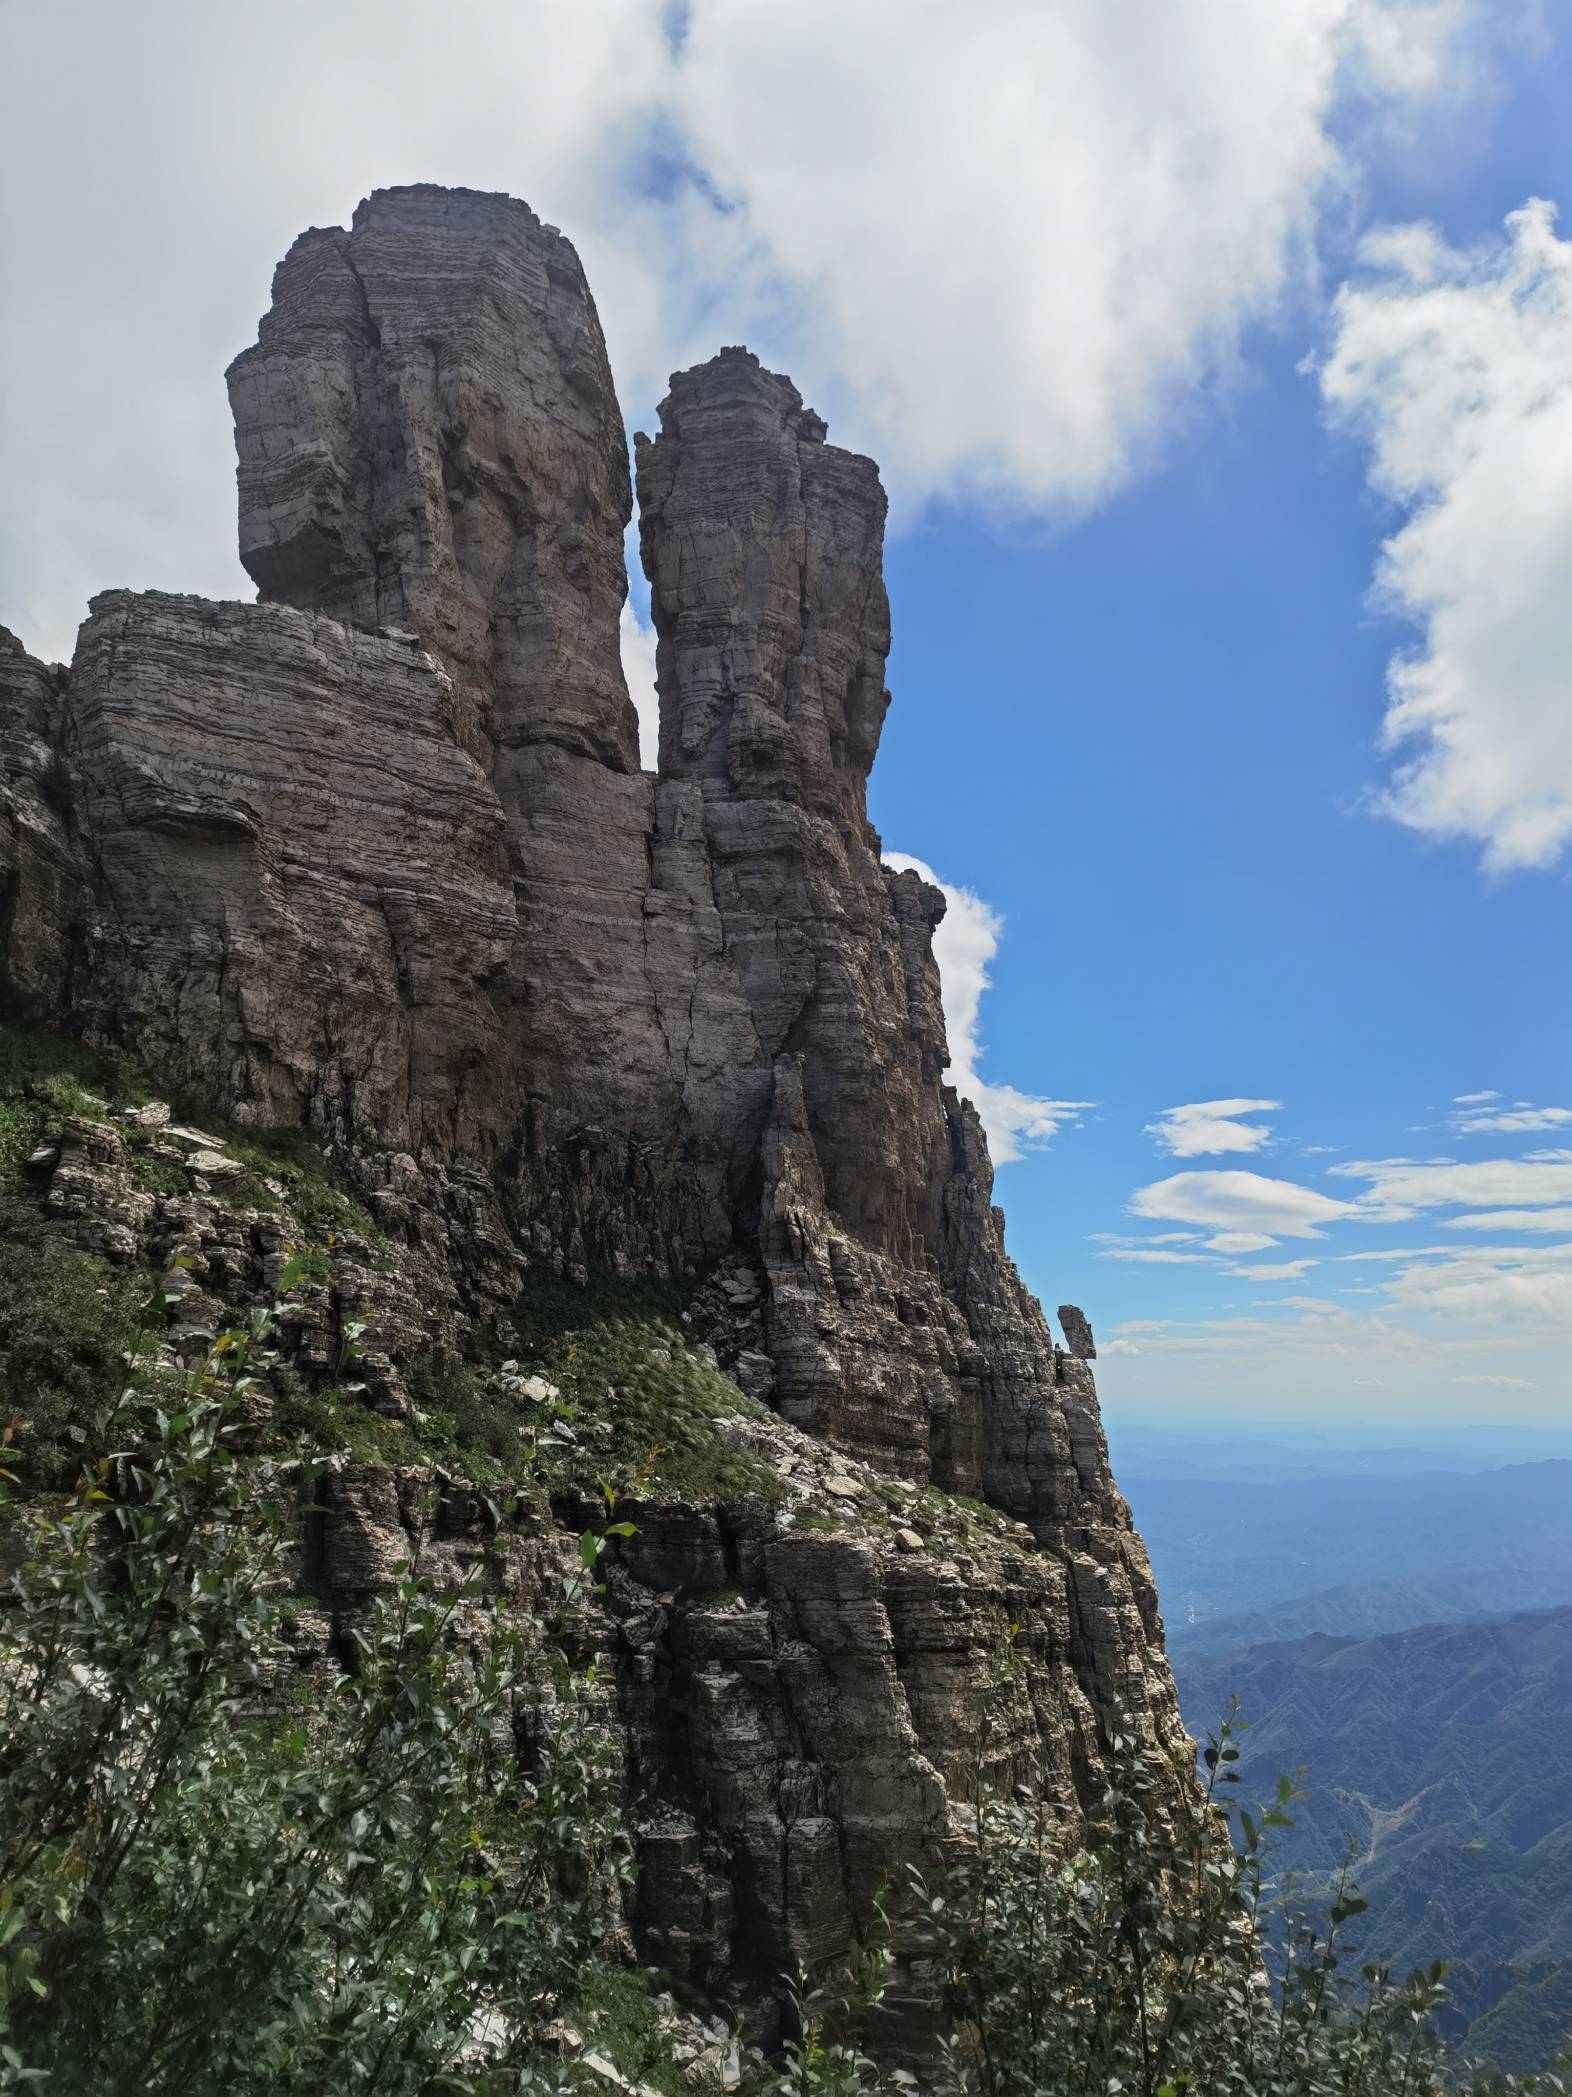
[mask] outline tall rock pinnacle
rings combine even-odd
[[[396,1411],[414,1345],[452,1346],[466,1319],[502,1317],[543,1278],[685,1277],[694,1339],[779,1419],[743,1430],[881,1479],[894,1499],[928,1485],[1001,1511],[973,1587],[915,1537],[815,1535],[756,1505],[645,1509],[629,1552],[619,1682],[631,1777],[645,1817],[640,1930],[663,1958],[703,1975],[836,1949],[881,1875],[935,1843],[988,1680],[995,1619],[1021,1621],[1028,1685],[997,1752],[1039,1755],[1070,1799],[1096,1763],[1096,1713],[1124,1709],[1164,1743],[1180,1739],[1148,1564],[1108,1470],[1084,1320],[1067,1308],[1061,1349],[1007,1255],[979,1117],[951,1087],[932,935],[945,906],[936,888],[883,865],[865,794],[888,702],[883,492],[873,462],[835,447],[791,383],[737,348],[673,379],[656,438],[636,440],[641,542],[658,639],[660,768],[643,773],[617,647],[631,497],[622,424],[594,306],[572,246],[511,198],[422,186],[376,192],[345,229],[304,233],[279,267],[257,342],[232,363],[242,557],[261,594],[254,606],[113,590],[94,600],[68,678],[0,641],[0,985],[43,1017],[129,1049],[162,1084],[202,1095],[232,1120],[304,1126],[335,1150],[382,1220],[402,1308],[379,1331],[382,1397]],[[364,1589],[393,1550],[366,1539],[398,1497],[371,1485],[349,1494],[342,1586]],[[748,1615],[715,1628],[701,1595],[735,1583]]]

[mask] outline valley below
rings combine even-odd
[[[1557,1454],[1480,1469],[1450,1469],[1470,1444],[1368,1450],[1180,1441],[1133,1447],[1123,1455],[1125,1489],[1148,1541],[1163,1598],[1170,1655],[1188,1729],[1202,1741],[1238,1699],[1243,1797],[1268,1796],[1280,1773],[1294,1776],[1300,1795],[1275,1860],[1312,1897],[1326,1892],[1347,1860],[1369,1909],[1351,1927],[1360,1955],[1404,1971],[1447,1948],[1453,2039],[1497,2067],[1520,2069],[1555,2054],[1572,2024],[1572,1924],[1565,1893],[1572,1867],[1572,1463]],[[1165,1456],[1165,1476],[1142,1470]]]

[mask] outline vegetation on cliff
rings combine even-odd
[[[768,2059],[743,2028],[683,2012],[653,1972],[632,1968],[623,1901],[635,1873],[606,1698],[585,1616],[603,1558],[630,1525],[587,1529],[546,1612],[478,1568],[466,1579],[413,1553],[383,1592],[337,1620],[329,1660],[300,1627],[313,1602],[297,1553],[299,1509],[328,1483],[331,1455],[260,1449],[248,1412],[276,1336],[269,1309],[220,1334],[201,1366],[173,1380],[149,1340],[159,1305],[134,1330],[115,1392],[91,1423],[70,1492],[24,1495],[8,1474],[0,1507],[9,1583],[0,1632],[0,2088],[273,2097],[292,2091],[493,2096],[614,2089],[884,2097],[919,2086],[953,2097],[1092,2097],[1093,2092],[1238,2092],[1240,2097],[1425,2097],[1457,2087],[1563,2089],[1557,2076],[1491,2084],[1450,2067],[1433,2021],[1445,1995],[1439,1966],[1399,1984],[1377,1965],[1352,1973],[1348,1930],[1364,1904],[1342,1883],[1325,1916],[1263,1927],[1269,1844],[1288,1823],[1288,1785],[1260,1817],[1229,1808],[1239,1751],[1231,1722],[1207,1750],[1212,1782],[1175,1822],[1162,1754],[1117,1727],[1107,1744],[1107,1783],[1078,1835],[1041,1781],[997,1789],[984,1753],[943,1875],[893,1886],[852,1956],[798,1982],[796,2035]],[[897,1955],[928,1962],[940,2044],[922,2073],[881,2067],[880,2000]],[[302,1255],[280,1277],[285,1294],[310,1278]],[[1005,1642],[998,1685],[1020,1664]]]

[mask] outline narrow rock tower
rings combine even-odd
[[[630,1785],[642,1817],[641,1931],[653,1954],[711,1979],[837,1948],[879,1878],[940,1840],[1003,1622],[1018,1623],[1025,1686],[996,1752],[1039,1756],[1071,1802],[1097,1760],[1097,1717],[1118,1707],[1183,1754],[1147,1559],[1109,1472],[1083,1319],[1066,1306],[1061,1349],[1007,1255],[979,1118],[951,1087],[932,938],[942,894],[882,864],[865,793],[888,703],[883,494],[873,462],[835,447],[789,381],[737,348],[673,379],[657,437],[636,439],[641,542],[658,636],[660,769],[641,772],[617,639],[631,498],[623,427],[594,305],[570,243],[511,198],[421,186],[376,192],[348,228],[304,233],[279,267],[258,341],[232,364],[243,559],[261,594],[254,606],[114,590],[94,600],[70,675],[0,652],[0,914],[6,988],[52,1020],[117,1045],[237,1121],[304,1126],[367,1188],[408,1300],[379,1338],[390,1405],[410,1339],[500,1311],[535,1284],[609,1271],[691,1279],[694,1335],[781,1423],[773,1452],[788,1469],[832,1446],[854,1492],[960,1492],[1001,1512],[964,1566],[871,1533],[816,1534],[756,1505],[645,1509],[612,1594]],[[363,1537],[398,1500],[368,1486],[355,1503],[357,1581],[383,1561]]]

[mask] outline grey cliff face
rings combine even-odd
[[[648,1509],[611,1585],[607,1630],[646,1841],[639,1927],[658,1955],[708,1973],[835,1948],[884,1870],[932,1847],[986,1681],[996,1616],[1021,1622],[1031,1684],[1003,1753],[1041,1753],[1071,1800],[1097,1759],[1095,1713],[1123,1703],[1162,1741],[1180,1738],[1148,1564],[1108,1470],[1084,1317],[1066,1306],[1061,1350],[1007,1256],[979,1119],[951,1088],[932,938],[943,896],[882,864],[865,794],[887,704],[882,492],[874,464],[833,446],[792,385],[737,348],[673,379],[657,438],[636,440],[641,542],[658,635],[660,771],[641,773],[617,640],[631,499],[623,431],[595,310],[572,246],[513,199],[419,186],[376,193],[345,230],[304,233],[279,268],[257,343],[232,364],[243,559],[261,594],[255,606],[113,590],[94,600],[68,677],[0,638],[0,920],[5,988],[36,1012],[132,1051],[162,1084],[202,1096],[236,1122],[305,1126],[357,1177],[388,1239],[393,1280],[373,1290],[362,1254],[346,1302],[369,1304],[377,1402],[396,1414],[409,1349],[504,1307],[538,1276],[691,1275],[696,1338],[778,1416],[782,1473],[825,1480],[823,1466],[990,1501],[1004,1528],[965,1573],[883,1544],[807,1536],[747,1508]],[[328,1605],[376,1585],[410,1517],[389,1478],[346,1484],[318,1575]],[[59,1218],[117,1259],[160,1227],[113,1185],[109,1237],[74,1194]],[[224,1266],[230,1292],[265,1283],[268,1248]]]

